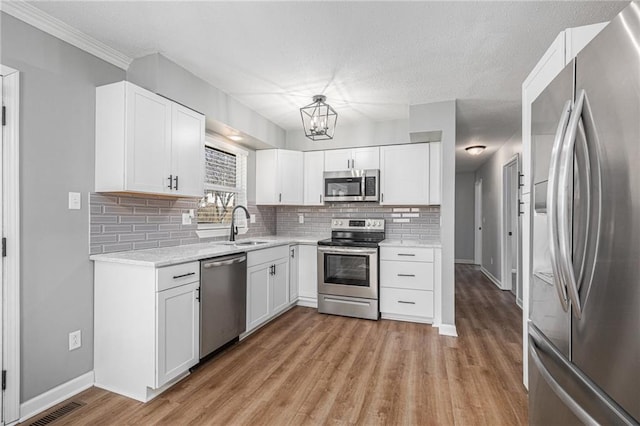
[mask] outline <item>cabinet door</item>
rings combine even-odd
[[[368,148],[358,148],[353,150],[352,157],[353,159],[352,164],[352,168],[361,170],[372,169],[380,169],[380,147],[370,147]]]
[[[299,244],[294,246],[290,246],[289,269],[289,302],[295,302],[298,298],[298,289],[299,257]]]
[[[142,88],[127,83],[126,88],[126,161],[125,171],[126,177],[126,190],[155,193],[161,193],[170,192],[168,179],[170,174],[171,162],[171,102]]]
[[[299,274],[298,279],[299,297],[313,300],[317,300],[318,288],[318,260],[317,247],[309,245],[300,245],[298,253],[298,268]]]
[[[304,165],[304,182],[303,199],[304,205],[323,205],[324,183],[323,175],[324,169],[324,163],[325,151],[312,151],[303,153]]]
[[[156,293],[157,336],[156,343],[157,370],[156,375],[156,389],[185,372],[199,362],[199,303],[197,299],[197,293],[199,286],[198,282],[189,284]]]
[[[274,274],[270,276],[271,280],[270,284],[271,296],[271,308],[270,313],[274,314],[285,308],[289,302],[289,271],[288,258],[280,259],[274,263]]]
[[[421,144],[386,146],[380,148],[381,168],[381,183],[380,187],[381,197],[381,204],[394,205],[429,205],[429,177],[430,171],[429,144]]]
[[[203,180],[204,166],[204,116],[190,109],[174,103],[172,107],[172,143],[171,147],[172,171],[174,180],[172,193],[178,195],[202,197],[204,192],[204,184]]]
[[[279,203],[280,185],[278,169],[278,153],[274,148],[269,150],[260,150],[256,151],[256,205],[271,205]]]
[[[429,144],[429,204],[434,205],[441,205],[441,142],[433,142]]]
[[[282,150],[278,150],[278,166],[275,172],[279,174],[280,182],[280,191],[279,200],[280,204],[299,205],[303,205],[303,153],[299,151]]]
[[[330,150],[324,151],[324,171],[341,171],[351,169],[352,151],[351,149],[342,149],[340,150]]]
[[[270,273],[270,265],[259,265],[247,269],[247,331],[251,330],[268,319],[270,315],[270,293],[269,289]]]

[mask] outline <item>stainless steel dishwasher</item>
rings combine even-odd
[[[200,360],[226,344],[238,338],[246,329],[246,252],[227,256],[201,260],[200,309]]]

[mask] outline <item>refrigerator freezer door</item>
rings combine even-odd
[[[577,56],[576,79],[576,93],[584,89],[586,95],[585,110],[582,114],[586,139],[593,146],[598,146],[594,153],[601,169],[601,213],[599,229],[591,229],[598,237],[589,239],[595,262],[585,268],[589,273],[581,284],[579,294],[583,312],[581,319],[572,321],[572,362],[638,421],[640,421],[640,116],[640,4],[632,3],[621,13]],[[580,253],[574,253],[574,269],[579,272]]]
[[[566,123],[561,122],[569,117],[565,112],[565,106],[573,97],[573,66],[564,69],[537,98],[532,105],[532,147],[534,178],[533,197],[536,203],[533,215],[532,250],[533,275],[530,290],[530,319],[554,344],[565,356],[569,358],[570,314],[564,310],[559,298],[557,284],[551,261],[549,230],[549,213],[546,208],[549,176],[553,145],[558,133],[563,133]]]

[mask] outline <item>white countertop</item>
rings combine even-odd
[[[110,262],[145,266],[160,267],[189,262],[207,258],[257,250],[284,245],[297,244],[303,244],[316,245],[317,241],[327,236],[312,237],[308,236],[269,236],[247,239],[243,241],[263,241],[267,243],[251,246],[239,246],[220,244],[222,241],[184,245],[169,247],[91,255],[89,259],[99,262]],[[243,238],[236,241],[242,242]]]
[[[382,247],[386,246],[389,247],[415,247],[417,248],[424,247],[441,248],[441,244],[439,241],[419,240],[410,240],[386,239],[378,244]]]

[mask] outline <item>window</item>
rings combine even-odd
[[[247,152],[223,141],[218,138],[207,135],[205,146],[204,196],[200,201],[197,214],[198,224],[198,235],[202,237],[225,236],[229,229],[233,208],[238,205],[246,205]],[[245,233],[247,229],[245,216],[238,214],[236,220],[240,233]]]

